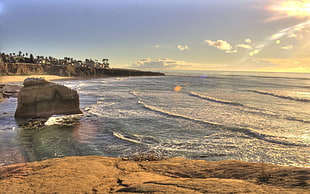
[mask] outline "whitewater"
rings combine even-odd
[[[136,77],[108,78],[81,80],[70,80],[57,82],[77,90],[80,96],[80,104],[83,115],[63,116],[53,116],[45,122],[45,126],[40,130],[26,130],[13,117],[16,106],[17,100],[13,98],[0,103],[0,165],[4,165],[18,162],[42,160],[49,158],[80,155],[99,155],[113,157],[128,157],[137,151],[157,150],[169,157],[183,157],[192,159],[215,160],[233,159],[257,162],[266,162],[280,165],[309,167],[310,143],[310,74],[280,73],[210,72],[200,73],[170,75],[157,77]],[[68,121],[73,125],[64,125]]]

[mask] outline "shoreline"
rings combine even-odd
[[[310,188],[310,168],[277,166],[272,164],[247,162],[234,160],[212,161],[196,160],[192,160],[181,158],[171,158],[155,161],[135,161],[124,158],[114,158],[99,156],[70,156],[72,157],[57,158],[34,162],[23,163],[0,167],[0,191],[4,191],[8,193],[63,193],[64,190],[67,193],[205,193],[209,192],[216,193],[307,193]]]
[[[50,75],[26,75],[28,76],[20,75],[14,75],[10,76],[0,76],[0,83],[3,84],[13,83],[22,82],[27,78],[31,78],[32,77],[36,78],[41,77],[47,80],[47,81],[64,80],[72,80],[77,79],[75,80],[82,79],[84,78],[80,77],[68,77],[64,76]]]

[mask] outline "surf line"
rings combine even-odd
[[[253,90],[248,90],[248,91],[264,95],[267,95],[279,98],[290,100],[304,102],[310,102],[310,100],[306,99],[296,98],[289,96],[285,96],[272,93],[263,91]]]
[[[199,119],[188,117],[174,113],[173,113],[166,111],[160,109],[150,105],[148,105],[141,101],[137,102],[142,105],[147,109],[154,112],[168,116],[179,118],[200,123],[205,124],[211,125],[217,127],[221,127],[218,129],[223,130],[227,130],[235,132],[240,132],[245,134],[246,135],[260,139],[264,141],[278,144],[294,146],[302,146],[309,147],[309,145],[299,144],[292,143],[288,142],[279,141],[274,139],[268,139],[271,138],[276,138],[276,136],[262,134],[257,132],[256,133],[254,128],[247,127],[249,128],[235,127],[233,126],[231,127],[218,123],[210,121],[207,121]]]
[[[203,99],[214,102],[220,103],[233,105],[238,106],[244,106],[243,104],[236,102],[232,101],[228,101],[220,99],[218,99],[211,97],[202,95],[195,92],[190,92],[189,95],[195,97],[202,99]]]

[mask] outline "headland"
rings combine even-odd
[[[84,61],[71,58],[72,57],[65,57],[62,59],[58,59],[54,57],[50,56],[38,56],[34,57],[32,54],[24,53],[24,54],[19,50],[18,54],[14,53],[0,53],[0,75],[54,75],[72,77],[108,77],[115,76],[113,77],[130,76],[161,76],[166,75],[159,72],[143,71],[132,69],[111,68],[108,59],[102,59],[102,63],[98,61],[100,60],[86,59]]]

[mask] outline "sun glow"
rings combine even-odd
[[[306,17],[310,17],[310,2],[305,0],[298,0],[296,1],[289,1],[281,2],[277,5],[275,5],[269,6],[269,9],[275,11],[284,13],[286,16],[291,17],[289,16],[302,18]]]

